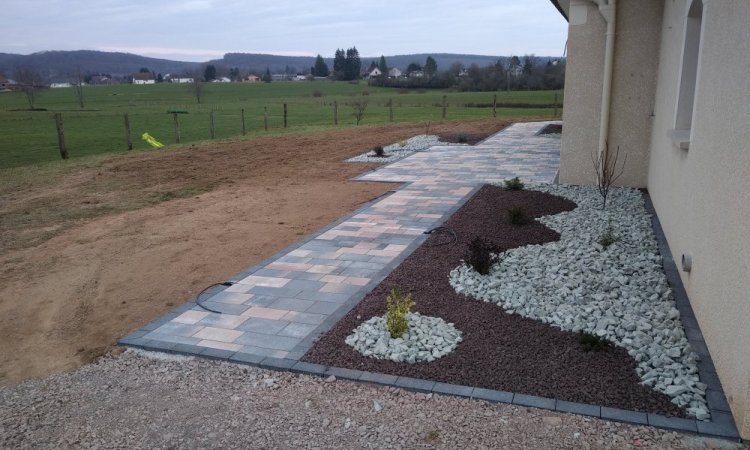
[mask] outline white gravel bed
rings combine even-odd
[[[374,156],[374,151],[369,151],[361,155],[346,160],[346,162],[384,163],[388,163],[397,161],[419,151],[424,151],[434,146],[467,146],[467,144],[447,143],[441,142],[438,135],[417,135],[404,141],[406,145],[402,146],[398,143],[393,144],[383,147],[386,156],[382,157]]]
[[[637,362],[637,372],[643,383],[671,397],[674,404],[686,406],[690,415],[703,421],[710,418],[705,396],[706,385],[699,380],[696,363],[698,356],[690,349],[662,266],[662,262],[641,193],[630,188],[611,188],[606,210],[601,210],[601,198],[595,186],[538,185],[530,188],[568,198],[579,206],[574,210],[540,218],[540,222],[561,234],[560,240],[542,245],[524,246],[499,254],[499,261],[485,277],[466,265],[461,265],[450,273],[450,284],[459,292],[484,301],[496,303],[507,311],[544,322],[565,330],[589,332],[605,338],[626,349]],[[610,228],[619,240],[605,249],[597,241]]]
[[[75,372],[27,381],[15,386],[0,387],[0,448],[124,448],[319,449],[508,448],[571,448],[622,449],[636,444],[641,448],[697,449],[702,448],[741,449],[742,445],[647,427],[605,421],[588,417],[448,396],[416,393],[369,384],[338,380],[327,382],[322,378],[267,370],[197,358],[186,361],[155,360],[129,351],[114,357],[106,357]]]
[[[392,338],[386,326],[386,318],[382,316],[374,317],[364,322],[358,327],[345,339],[346,343],[365,356],[412,364],[419,362],[431,362],[452,352],[462,340],[462,333],[451,324],[438,317],[424,316],[418,313],[409,313],[406,317],[409,326],[408,333],[402,338]]]

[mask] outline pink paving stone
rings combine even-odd
[[[326,283],[324,286],[319,289],[319,292],[326,293],[338,293],[344,291],[343,287],[345,286],[341,283]]]
[[[326,275],[320,279],[321,282],[332,283],[336,283],[340,284],[344,282],[345,281],[347,277],[346,276],[332,275]]]
[[[171,320],[174,322],[185,324],[196,324],[196,323],[209,315],[209,313],[204,311],[186,311],[177,317]]]
[[[336,253],[341,254],[367,254],[370,250],[367,248],[358,248],[354,247],[356,248],[341,248],[336,251]]]
[[[347,277],[343,282],[344,284],[360,286],[364,286],[368,284],[371,280],[370,278],[358,277]]]
[[[278,320],[290,311],[270,308],[260,307],[252,307],[247,310],[240,315],[245,316],[267,319],[274,320]]]
[[[400,251],[386,250],[372,250],[367,252],[367,255],[374,256],[394,257],[399,255],[401,253]]]
[[[244,333],[240,331],[211,327],[205,327],[196,333],[193,337],[205,340],[216,341],[220,342],[231,343]]]
[[[299,263],[272,262],[265,267],[273,270],[278,270],[296,272],[303,272],[308,270],[308,269],[313,266],[309,264]]]
[[[362,243],[357,243],[354,247],[354,248],[361,249],[373,249],[375,248],[379,245],[375,243],[364,242],[360,242]]]
[[[202,340],[197,343],[198,346],[231,351],[239,351],[242,347],[241,345],[229,343],[210,340]]]
[[[408,247],[407,245],[399,244],[390,244],[386,246],[385,250],[399,251],[399,252],[404,250]]]
[[[310,273],[329,274],[337,269],[337,266],[319,265],[313,265],[313,266],[306,270],[306,272]]]
[[[307,257],[312,252],[308,250],[298,249],[296,249],[288,253],[289,256],[302,257]]]

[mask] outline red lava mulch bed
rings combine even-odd
[[[444,233],[434,233],[351,311],[315,344],[303,359],[312,363],[534,395],[551,398],[682,417],[686,417],[685,411],[670,402],[669,397],[640,384],[635,370],[636,363],[623,348],[614,347],[598,352],[583,352],[577,333],[564,331],[531,319],[506,313],[501,307],[457,294],[448,282],[448,274],[465,257],[469,243],[476,237],[487,238],[498,250],[559,240],[559,234],[536,221],[522,226],[510,225],[505,209],[522,205],[533,218],[574,209],[576,205],[566,199],[534,191],[510,191],[494,186],[485,186],[444,224],[456,232],[458,242],[448,245],[435,245],[453,238]],[[451,354],[429,363],[407,364],[365,357],[346,344],[343,340],[362,322],[385,313],[385,299],[392,287],[400,287],[403,293],[412,293],[417,305],[412,310],[425,315],[440,317],[454,324],[463,334],[463,340]]]

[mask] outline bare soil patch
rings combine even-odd
[[[558,329],[534,320],[506,313],[497,305],[478,301],[456,293],[448,281],[448,275],[466,256],[469,245],[476,237],[485,238],[497,250],[505,250],[525,245],[541,244],[559,239],[559,234],[536,221],[520,226],[510,224],[506,209],[523,206],[532,218],[572,210],[576,205],[569,200],[536,191],[509,191],[496,186],[485,186],[443,225],[456,233],[457,241],[451,244],[452,237],[444,233],[434,233],[311,349],[303,359],[314,363],[535,395],[564,400],[684,417],[686,412],[671,403],[669,397],[640,384],[635,362],[624,349],[617,347],[598,352],[585,352],[580,343],[578,334]],[[403,293],[412,293],[416,304],[413,310],[425,315],[441,317],[463,332],[463,339],[454,352],[433,362],[410,364],[367,358],[343,341],[360,323],[385,312],[385,298],[393,287],[399,287]]]
[[[94,159],[84,163],[72,161],[69,167],[0,183],[0,343],[0,384],[75,368],[108,351],[121,338],[195,295],[208,284],[224,280],[397,185],[353,182],[350,178],[377,165],[347,164],[341,162],[377,145],[387,145],[425,132],[422,124],[398,124],[217,143]],[[469,130],[490,135],[510,123],[506,120],[432,123],[432,129],[447,133]]]

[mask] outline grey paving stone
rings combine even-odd
[[[288,351],[265,348],[257,347],[255,346],[245,345],[241,347],[240,352],[250,355],[254,355],[259,356],[264,358],[268,357],[284,359],[294,359],[288,357],[289,353]]]
[[[297,361],[286,359],[275,358],[271,357],[266,357],[260,364],[261,367],[264,368],[276,370],[287,371],[291,369]]]
[[[712,411],[717,410],[715,411],[731,412],[730,408],[723,392],[718,390],[710,389],[706,391],[706,397],[709,407]]]
[[[380,272],[383,268],[377,270],[357,268],[348,267],[342,271],[341,274],[343,276],[353,277],[372,278]]]
[[[728,423],[724,422],[720,423],[716,422],[712,422],[696,421],[697,425],[698,433],[702,435],[718,437],[735,440],[737,441],[741,438],[734,423]]]
[[[248,306],[254,306],[267,307],[274,302],[279,299],[279,297],[267,295],[255,295],[251,300],[245,304]]]
[[[195,345],[180,343],[176,343],[170,350],[171,352],[188,355],[193,355],[201,353],[202,348]]]
[[[274,296],[280,298],[293,298],[303,289],[280,287],[281,288],[262,286],[254,286],[248,291],[255,295],[265,295]]]
[[[278,350],[289,351],[293,349],[300,341],[300,339],[275,335],[271,335],[249,332],[245,332],[243,335],[239,337],[233,342],[237,344]]]
[[[358,380],[361,376],[363,372],[358,370],[354,370],[345,368],[331,367],[327,367],[325,374],[327,376],[333,375],[338,378],[352,380]]]
[[[303,312],[310,308],[314,303],[314,301],[291,298],[281,298],[267,306],[271,308],[294,311]]]
[[[465,397],[471,397],[474,388],[468,386],[464,386],[446,383],[436,382],[431,390],[435,393]]]
[[[229,360],[231,356],[232,356],[236,353],[235,351],[220,349],[210,348],[206,347],[202,347],[203,349],[200,354],[200,356],[214,359]]]
[[[348,253],[344,253],[339,256],[338,259],[344,261],[354,261],[371,262],[372,256],[364,254]]]
[[[399,376],[395,383],[395,386],[415,391],[428,393],[431,392],[435,384],[434,381],[423,380],[414,378]]]
[[[699,328],[686,327],[684,329],[686,336],[692,344],[693,341],[704,341],[704,339],[702,333]]]
[[[229,358],[230,361],[235,362],[254,365],[259,365],[262,360],[266,358],[266,356],[241,352],[243,351],[238,351]]]
[[[247,310],[250,306],[242,304],[237,305],[233,304],[222,303],[209,301],[201,302],[207,308],[226,314],[235,315],[240,315]]]
[[[368,260],[366,261],[373,263],[383,264],[383,265],[387,264],[393,260],[394,258],[390,257],[380,256],[370,256]]]
[[[323,301],[315,301],[312,306],[307,309],[306,312],[319,314],[328,315],[332,313],[341,307],[341,304]]]
[[[692,419],[679,418],[662,416],[662,415],[648,413],[647,416],[648,424],[652,426],[680,431],[683,431],[696,433],[698,432],[696,420]]]
[[[316,301],[323,301],[340,304],[346,302],[351,296],[350,294],[340,293],[333,293],[313,291],[302,291],[295,297],[300,299]]]
[[[538,408],[551,410],[555,410],[556,403],[555,399],[546,398],[542,397],[524,394],[514,394],[513,403],[515,405],[525,406]]]
[[[601,406],[567,401],[557,400],[556,405],[556,410],[561,412],[565,412],[596,417],[601,417]]]
[[[290,311],[283,318],[283,320],[299,323],[311,324],[318,325],[322,323],[326,318],[326,316],[321,314],[315,314],[311,313]]]
[[[615,408],[605,407],[601,407],[601,418],[616,421],[637,424],[641,424],[648,425],[647,414],[642,412],[629,411]]]
[[[291,367],[291,371],[293,372],[309,374],[313,375],[324,376],[327,369],[327,367],[322,365],[301,361],[299,361]]]
[[[302,280],[317,281],[321,279],[325,274],[321,274],[304,272],[293,272],[289,277],[289,278]]]
[[[287,278],[297,273],[295,272],[283,271],[265,268],[261,268],[252,274],[256,276],[266,277],[270,277]]]
[[[257,333],[275,335],[289,324],[289,322],[284,321],[256,318],[251,318],[236,328],[236,330]]]
[[[251,299],[252,295],[248,294],[232,292],[222,291],[206,299],[208,301],[220,303],[237,304],[243,304]]]
[[[163,351],[168,352],[177,344],[172,342],[149,340],[143,340],[142,346],[150,350],[157,351]]]
[[[383,268],[382,264],[367,262],[355,261],[350,264],[346,269],[361,269],[370,270],[376,272]]]
[[[709,390],[722,390],[722,386],[718,377],[718,376],[715,372],[711,372],[706,370],[699,370],[700,381],[706,384]]]
[[[318,290],[324,286],[325,282],[305,280],[293,280],[289,282],[284,286],[286,288],[303,290],[314,291]]]
[[[361,381],[379,384],[386,385],[394,385],[398,378],[397,376],[387,374],[368,372],[363,372],[359,379]]]
[[[311,332],[317,328],[317,325],[306,324],[300,323],[290,323],[277,334],[280,336],[284,336],[296,338],[301,339],[307,337]]]
[[[142,337],[148,340],[158,341],[169,342],[177,344],[184,344],[195,345],[201,340],[197,338],[183,336],[179,335],[160,333],[161,327],[155,331],[149,333]]]

